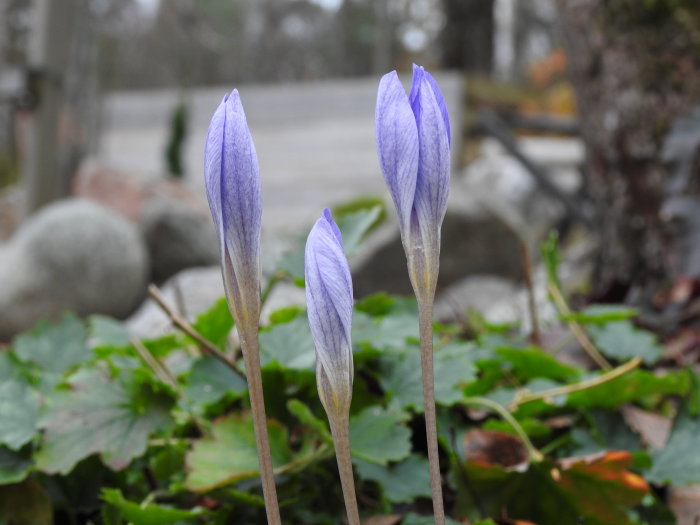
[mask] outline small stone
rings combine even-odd
[[[217,263],[220,259],[216,233],[210,216],[192,208],[180,201],[163,197],[156,197],[146,202],[141,219],[141,226],[151,259],[151,280],[157,283],[161,283],[182,270],[195,267],[209,266]]]
[[[19,229],[1,251],[0,278],[0,339],[8,339],[22,331],[29,329],[42,319],[55,319],[67,311],[83,315],[97,313],[124,318],[134,309],[145,293],[148,273],[148,256],[142,239],[137,229],[117,213],[90,201],[79,199],[69,199],[48,206],[32,217]]]

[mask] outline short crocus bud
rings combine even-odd
[[[417,296],[433,296],[437,280],[440,248],[440,228],[446,212],[449,189],[450,163],[450,126],[444,99],[434,78],[421,67],[414,65],[412,86],[408,97],[395,71],[387,74],[381,79],[376,106],[376,137],[380,166],[397,210],[402,241],[406,252],[411,280]]]
[[[353,369],[351,334],[353,303],[352,281],[347,260],[343,250],[341,234],[328,209],[325,209],[320,219],[316,222],[308,236],[305,253],[305,274],[308,318],[316,349],[317,363],[317,381],[319,396],[328,416],[333,439],[349,525],[360,525],[351,460],[349,430],[349,411],[352,397]]]
[[[211,212],[218,236],[225,289],[229,305],[242,338],[252,332],[257,332],[260,308],[260,245],[262,200],[258,161],[255,149],[238,92],[234,91],[223,98],[210,123],[205,148],[205,186]]]
[[[351,337],[351,329],[353,305],[353,296],[351,276],[347,260],[343,250],[341,234],[327,208],[309,233],[305,251],[305,272],[307,305],[309,322],[316,349],[317,361],[317,380],[319,395],[331,423],[343,419],[347,420],[352,396],[353,368]]]

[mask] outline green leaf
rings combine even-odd
[[[658,376],[651,372],[640,370],[635,370],[614,379],[590,388],[569,394],[566,401],[567,406],[582,408],[614,408],[624,403],[642,400],[650,397],[675,394],[684,394],[688,391],[690,384],[690,379],[687,371],[670,372],[663,376]]]
[[[374,481],[381,486],[384,496],[393,503],[409,503],[419,497],[431,497],[430,481],[428,460],[423,456],[412,454],[406,459],[390,466],[384,466],[357,459],[353,460],[359,477]]]
[[[39,402],[35,393],[27,386],[14,380],[10,380],[0,384],[0,442],[13,450],[17,450],[32,439],[35,435],[39,409]]]
[[[518,422],[527,435],[531,438],[536,439],[547,437],[552,433],[552,429],[546,424],[535,418],[526,418]],[[518,435],[511,424],[506,421],[499,419],[489,419],[481,425],[481,429],[486,430],[492,430],[507,433],[513,435]]]
[[[284,307],[277,310],[271,313],[269,317],[270,324],[274,325],[287,323],[293,320],[299,316],[302,312],[304,312],[303,308],[297,305],[291,305],[293,306]]]
[[[283,272],[287,274],[296,280],[300,280],[303,284],[304,274],[304,256],[306,237],[299,237],[294,239],[293,246],[281,258],[278,262],[276,267],[276,271]]]
[[[639,310],[622,305],[594,304],[585,308],[579,312],[575,312],[569,315],[561,316],[563,320],[569,321],[571,320],[586,324],[604,324],[612,322],[629,320],[637,316]]]
[[[399,461],[405,459],[410,454],[411,446],[410,438],[411,434],[410,430],[403,424],[408,417],[406,413],[395,411],[388,411],[376,406],[371,406],[350,419],[350,430],[351,454],[355,457],[366,461],[384,465],[391,461]]]
[[[380,319],[376,320],[361,312],[356,312],[353,319],[352,336],[353,342],[357,345],[366,345],[378,351],[393,351],[405,349],[407,339],[419,340],[417,315],[405,312],[388,315]]]
[[[0,523],[10,525],[53,525],[53,512],[50,497],[44,488],[35,479],[29,479],[16,484],[0,486]]]
[[[658,343],[655,336],[648,332],[640,330],[627,321],[621,321],[608,323],[602,326],[594,325],[588,327],[588,331],[595,343],[604,355],[622,361],[636,357],[642,358],[646,364],[650,365],[656,362],[661,356],[663,349]]]
[[[166,507],[151,503],[143,506],[139,504],[125,499],[120,490],[116,489],[104,488],[102,491],[102,499],[107,503],[116,508],[121,514],[122,519],[138,525],[163,525],[176,524],[183,521],[187,521],[205,514],[202,509],[183,510]]]
[[[48,400],[48,411],[40,418],[39,426],[46,430],[42,447],[35,456],[38,469],[50,474],[57,473],[66,474],[72,470],[76,463],[94,453],[101,453],[104,462],[114,470],[120,470],[126,467],[132,459],[145,453],[149,436],[155,431],[166,429],[172,421],[169,412],[174,403],[169,395],[154,392],[150,384],[136,382],[124,372],[121,378],[110,379],[97,370],[79,370],[68,379],[68,389],[62,389],[53,393]]]
[[[362,209],[352,213],[349,213],[338,219],[338,226],[342,235],[344,251],[348,257],[352,256],[359,248],[362,240],[378,219],[382,211],[381,206],[375,206],[368,209]]]
[[[33,463],[19,452],[13,451],[6,447],[0,445],[0,485],[20,482],[27,477]]]
[[[212,306],[209,310],[198,315],[193,324],[193,328],[205,338],[219,348],[223,348],[226,342],[228,336],[234,326],[234,322],[229,310],[228,304],[225,298],[219,298]]]
[[[591,410],[589,414],[589,419],[592,424],[591,432],[579,427],[572,429],[571,438],[580,446],[572,452],[578,456],[600,452],[604,450],[617,450],[638,451],[643,449],[640,437],[631,430],[617,412],[602,410]]]
[[[184,478],[184,459],[189,446],[185,441],[175,441],[169,443],[164,447],[153,454],[149,454],[149,467],[156,479],[163,480],[169,480],[172,486],[173,482],[181,482]]]
[[[356,311],[362,312],[372,317],[379,317],[388,314],[396,303],[397,299],[383,292],[380,292],[366,297],[358,301],[355,305]]]
[[[215,357],[208,355],[203,355],[196,360],[187,377],[187,383],[183,389],[186,399],[196,407],[200,409],[217,402],[226,395],[238,397],[247,391],[246,381]]]
[[[495,349],[496,356],[510,364],[511,371],[519,381],[526,381],[536,378],[544,378],[558,380],[566,380],[579,377],[580,373],[577,369],[563,364],[550,355],[537,348],[527,348],[501,347]]]
[[[12,350],[0,351],[0,384],[10,380],[14,380],[26,385],[31,385],[30,377],[31,373],[28,369],[33,365],[28,366],[20,361]]]
[[[398,355],[387,354],[380,357],[380,373],[378,378],[382,388],[390,398],[389,406],[395,409],[413,409],[419,412],[423,412],[423,398],[421,377],[420,350],[415,347]]]
[[[647,477],[649,481],[660,483],[668,483],[678,486],[700,483],[700,438],[700,417],[693,417],[689,414],[688,407],[684,406],[681,410],[674,424],[669,440],[664,449],[654,457],[653,466]]]
[[[214,422],[211,430],[212,436],[197,440],[186,457],[186,466],[188,473],[184,485],[190,490],[196,492],[204,492],[234,482],[257,477],[259,473],[259,467],[252,415],[246,413],[239,415],[232,415]],[[288,443],[287,429],[276,421],[268,420],[268,429],[272,461],[275,468],[282,467],[293,459]]]
[[[173,351],[182,349],[185,345],[184,336],[178,333],[170,333],[154,339],[143,340],[142,343],[155,357],[162,358],[166,357]]]
[[[411,347],[400,355],[384,355],[381,359],[381,372],[379,379],[381,386],[391,397],[390,406],[397,409],[412,408],[419,412],[423,412],[423,399],[420,357],[420,348]],[[436,401],[440,404],[448,406],[453,405],[464,397],[463,386],[476,379],[476,371],[470,351],[473,347],[466,344],[450,344],[436,351],[434,355],[434,373],[435,395]]]
[[[21,360],[34,362],[47,372],[62,373],[72,366],[90,358],[92,354],[86,344],[86,329],[82,322],[73,316],[66,316],[57,324],[40,323],[33,331],[18,336],[13,344],[16,354]]]
[[[298,400],[294,399],[287,402],[287,408],[300,422],[316,430],[322,440],[328,443],[332,443],[332,437],[327,424],[322,420],[316,417],[310,409],[305,404]]]
[[[272,363],[276,363],[284,368],[295,370],[313,370],[315,363],[315,349],[307,318],[299,317],[288,323],[273,326],[267,331],[260,333],[261,361],[262,366],[266,366]]]
[[[100,315],[92,315],[89,319],[89,340],[91,348],[119,348],[129,346],[130,342],[130,335],[126,327],[118,321],[109,317]]]

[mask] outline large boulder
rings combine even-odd
[[[141,225],[151,259],[151,277],[154,282],[161,283],[182,270],[188,268],[213,265],[218,263],[220,258],[217,239],[213,223],[209,215],[173,199],[162,197],[156,197],[146,202],[142,212]]]
[[[98,313],[124,318],[134,309],[145,294],[148,276],[148,258],[144,243],[137,229],[119,214],[95,203],[79,199],[69,199],[46,207],[24,224],[0,251],[0,340],[7,339],[18,333],[31,327],[40,319],[55,319],[67,310],[82,315]]]
[[[474,275],[490,274],[516,281],[521,279],[522,273],[519,248],[520,240],[509,224],[487,210],[463,208],[459,206],[450,206],[443,223],[438,288],[443,289],[467,276]],[[355,296],[360,297],[381,291],[396,294],[409,295],[413,294],[407,272],[406,260],[397,225],[389,224],[369,239],[359,255],[351,261]]]

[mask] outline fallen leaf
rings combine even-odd
[[[463,438],[464,457],[469,461],[487,466],[496,465],[508,468],[513,468],[525,464],[528,459],[527,450],[519,438],[504,432],[492,430],[473,429],[466,433]]]
[[[700,485],[696,484],[682,487],[677,487],[673,486],[669,487],[667,495],[667,503],[677,520],[676,525],[697,525],[700,521]]]
[[[655,413],[646,411],[632,405],[625,405],[620,408],[625,421],[629,427],[640,435],[644,443],[654,450],[662,450],[665,446],[670,435],[672,423],[670,419]]]

